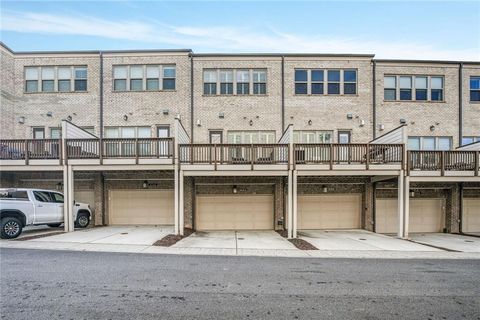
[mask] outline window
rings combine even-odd
[[[141,66],[131,66],[130,69],[130,90],[133,91],[142,91],[143,89],[143,67]]]
[[[105,130],[105,138],[147,138],[151,137],[151,128],[149,127],[106,127]]]
[[[295,130],[293,134],[293,142],[296,143],[332,143],[333,132],[331,131],[316,131],[304,130],[306,131]]]
[[[41,191],[33,191],[34,196],[37,201],[42,202],[53,202],[51,198],[50,199],[50,194],[49,192]]]
[[[75,77],[74,90],[77,91],[87,91],[87,68],[85,67],[75,67],[74,71],[75,73]]]
[[[344,94],[356,94],[356,87],[357,87],[356,83],[357,79],[356,72],[355,70],[345,70],[344,73]]]
[[[36,68],[25,68],[25,76],[26,82],[25,87],[25,91],[29,93],[34,92],[38,92],[38,90],[39,68],[34,67]]]
[[[12,190],[14,191],[7,190],[3,189],[5,190],[0,190],[0,199],[3,200],[13,200],[28,201],[28,196],[27,191],[18,191]]]
[[[45,139],[45,129],[41,127],[36,127],[38,128],[33,128],[33,139]]]
[[[227,139],[228,143],[243,144],[252,144],[258,143],[262,144],[275,143],[275,131],[228,131],[227,135]]]
[[[480,101],[480,76],[474,76],[470,78],[470,101]]]
[[[159,66],[147,66],[146,69],[146,78],[147,76],[146,83],[146,90],[149,91],[157,91],[160,89],[159,85],[159,81],[160,75]]]
[[[295,94],[307,94],[308,92],[308,74],[307,70],[295,70]]]
[[[390,75],[384,77],[384,101],[391,101],[401,100],[405,101],[444,101],[444,78],[441,76],[400,76]]]
[[[50,138],[53,139],[60,139],[61,137],[61,128],[50,128]]]
[[[176,69],[175,66],[164,66],[163,69],[163,85],[162,89],[165,90],[175,90]]]
[[[126,91],[127,89],[126,85],[127,79],[127,67],[125,66],[117,66],[115,67],[114,68],[114,91]]]
[[[55,73],[55,69],[52,67],[43,67],[41,71],[42,81],[42,92],[54,92]]]
[[[324,71],[322,70],[311,70],[311,94],[324,94]]]
[[[431,77],[431,100],[434,101],[443,101],[443,78],[441,77]]]
[[[236,74],[237,86],[237,95],[248,95],[249,93],[250,78],[250,74],[249,70],[237,70]]]
[[[400,91],[400,100],[412,100],[412,78],[410,77],[400,77],[399,81]]]
[[[424,100],[428,100],[428,94],[427,96],[428,90],[428,78],[426,77],[416,77],[415,80],[415,90],[416,94],[415,96],[417,101]]]
[[[253,70],[253,94],[266,94],[266,71]]]
[[[69,67],[60,67],[57,69],[58,89],[56,89],[60,92],[67,92],[71,91],[71,68]]]
[[[340,94],[340,70],[328,70],[328,76],[327,81],[328,79],[327,88],[327,93],[330,94]]]
[[[63,195],[59,193],[51,192],[50,195],[53,200],[52,202],[59,203],[64,203],[64,197]]]
[[[220,73],[220,94],[233,94],[233,70],[221,70]]]
[[[452,149],[452,137],[430,137],[424,136],[426,137],[408,137],[408,150],[435,150],[446,151]]]
[[[394,76],[386,76],[384,79],[384,100],[389,100],[387,101],[396,100],[396,77]]]
[[[462,145],[465,145],[480,141],[480,136],[464,136],[462,139]]]
[[[114,91],[146,91],[171,90],[175,90],[176,72],[176,67],[173,65],[131,65],[127,66],[114,66],[113,69],[114,82],[113,80]]]
[[[214,95],[218,92],[216,91],[217,83],[217,71],[215,70],[205,70],[203,75],[204,79],[204,94],[209,95]]]

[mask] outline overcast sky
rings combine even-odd
[[[308,1],[304,2],[294,1],[220,1],[100,1],[7,1],[1,0],[1,40],[16,51],[53,50],[79,50],[188,48],[198,52],[298,52],[337,53],[375,53],[377,58],[475,60],[480,60],[480,1],[451,2],[441,1],[412,2],[376,1]]]

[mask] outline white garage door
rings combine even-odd
[[[174,190],[111,190],[109,193],[109,225],[170,225],[174,223]]]
[[[444,199],[439,198],[431,199],[415,199],[410,199],[409,233],[422,232],[442,232],[445,225],[444,212]],[[376,233],[398,233],[398,228],[397,199],[377,199],[376,208]]]
[[[466,233],[470,232],[480,232],[480,198],[463,198],[463,212],[462,231]]]
[[[196,230],[260,230],[273,229],[274,199],[273,195],[198,195],[196,198]]]
[[[354,229],[361,228],[361,194],[334,194],[330,195],[299,195],[297,207],[298,217],[298,229]]]

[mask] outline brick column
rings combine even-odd
[[[458,233],[460,230],[460,200],[461,202],[460,195],[460,186],[456,183],[453,187],[446,192],[446,222],[445,224],[447,232],[452,233]]]
[[[362,218],[362,228],[369,231],[373,231],[374,222],[373,211],[374,202],[373,195],[374,197],[373,187],[373,183],[369,182],[366,182],[364,186],[364,195],[362,203],[363,203]]]
[[[284,214],[284,195],[283,191],[284,189],[283,184],[283,180],[282,178],[278,178],[275,183],[274,191],[275,203],[275,214],[274,229],[277,230],[282,230],[284,229],[284,225],[278,225],[278,221],[283,220]]]
[[[96,226],[103,226],[103,216],[105,213],[105,205],[103,200],[105,191],[104,184],[104,179],[101,173],[96,173],[94,180],[94,186],[95,208],[95,212],[92,218],[93,220],[91,225]],[[108,198],[105,197],[105,201],[108,201]]]
[[[192,177],[184,177],[184,227],[187,228],[193,228],[194,201],[194,178]]]

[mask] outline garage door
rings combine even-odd
[[[298,217],[298,229],[354,229],[361,228],[361,194],[340,194],[336,195],[299,195],[297,207]]]
[[[92,211],[92,213],[94,213],[95,205],[95,201],[94,190],[75,190],[74,193],[74,198],[77,202],[89,204]]]
[[[273,229],[274,199],[273,195],[237,195],[233,196],[229,195],[198,195],[196,198],[196,230],[260,230]]]
[[[463,212],[462,231],[466,233],[469,232],[480,232],[480,198],[464,198],[463,203]]]
[[[109,193],[109,224],[114,225],[170,225],[174,223],[174,194],[173,190],[111,190]]]
[[[409,232],[413,233],[418,232],[442,232],[445,225],[444,214],[444,200],[440,198],[432,199],[420,199],[410,199],[410,209]],[[398,233],[398,228],[397,199],[377,199],[376,208],[376,232],[381,233]]]

